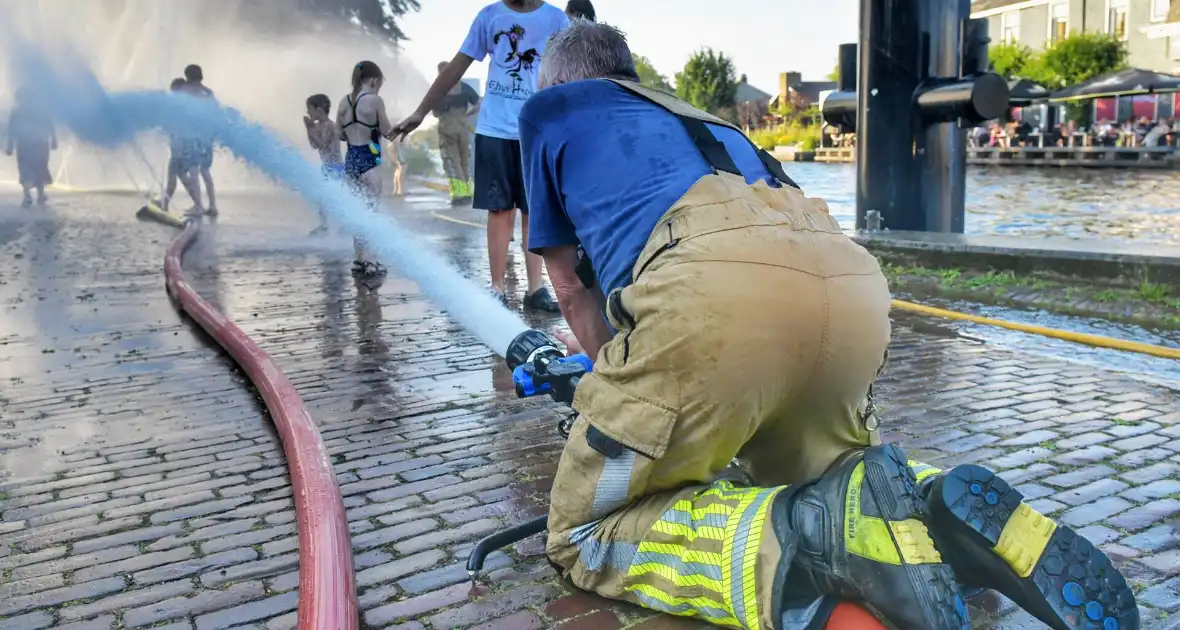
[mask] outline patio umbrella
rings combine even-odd
[[[1079,84],[1061,89],[1051,94],[1051,100],[1055,102],[1085,100],[1109,97],[1159,93],[1180,92],[1180,78],[1152,71],[1130,68],[1094,78]]]
[[[1037,83],[1026,79],[1018,79],[1008,81],[1009,91],[1009,103],[1013,106],[1021,106],[1028,105],[1037,101],[1048,99],[1050,95],[1048,89]]]

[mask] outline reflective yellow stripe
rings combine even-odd
[[[721,582],[702,575],[681,575],[675,568],[655,562],[633,565],[629,569],[628,574],[631,578],[646,574],[655,574],[679,588],[701,587],[717,593],[721,598],[722,588]],[[721,600],[717,604],[725,604]]]
[[[671,608],[682,606],[688,606],[689,610],[679,611],[664,611],[670,614],[681,616],[691,616],[704,617],[714,624],[740,628],[742,624],[732,616],[724,617],[717,617],[701,615],[698,611],[705,608],[718,609],[719,603],[709,598],[703,597],[676,597],[663,592],[656,587],[646,584],[636,584],[627,587],[627,591],[639,593],[662,603]]]
[[[709,564],[720,567],[722,562],[722,554],[683,547],[679,545],[665,543],[643,542],[638,546],[638,553],[659,553],[677,556],[687,563]]]
[[[703,526],[695,529],[686,525],[660,520],[653,525],[652,531],[669,535],[680,536],[684,538],[690,543],[699,538],[721,542],[725,539],[726,530],[716,527]]]
[[[742,488],[735,488],[729,481],[719,481],[714,483],[708,490],[698,493],[697,497],[701,497],[714,496],[723,499],[733,499],[742,500],[750,491],[750,489]],[[760,489],[754,489],[755,494]]]
[[[909,460],[908,465],[914,473],[919,483],[930,477],[936,475],[941,472],[941,470],[930,465],[913,460]]]
[[[753,516],[753,521],[750,525],[748,534],[744,539],[745,548],[742,564],[743,598],[745,602],[745,627],[752,629],[758,628],[760,623],[756,584],[756,565],[767,512],[778,491],[765,496]]]
[[[687,501],[680,501],[674,507],[676,510],[689,513],[693,520],[703,520],[705,516],[719,514],[728,516],[733,514],[735,510],[734,506],[731,506],[724,503],[713,503],[700,508],[693,508],[691,502]]]

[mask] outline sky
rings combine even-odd
[[[822,80],[834,68],[838,45],[857,40],[858,1],[854,0],[729,0],[723,3],[719,0],[592,0],[599,20],[620,28],[626,33],[633,52],[648,57],[659,72],[671,79],[682,68],[694,50],[708,46],[733,58],[739,76],[746,73],[750,84],[775,95],[780,72],[799,71],[805,80]],[[490,0],[421,0],[421,11],[404,16],[399,23],[410,40],[403,42],[403,54],[426,78],[436,76],[438,61],[450,60],[457,52],[475,15]],[[473,65],[466,77],[486,80],[486,63]],[[556,0],[552,2],[564,10],[565,0]]]

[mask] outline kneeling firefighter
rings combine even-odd
[[[874,257],[845,237],[822,200],[807,198],[774,160],[731,125],[662,92],[641,88],[624,35],[606,25],[578,21],[551,39],[540,69],[540,88],[519,116],[523,166],[530,211],[530,248],[544,257],[563,312],[575,335],[570,348],[595,358],[594,369],[577,385],[573,407],[578,411],[552,487],[547,555],[579,587],[662,612],[699,618],[720,626],[751,629],[819,628],[836,600],[857,601],[894,627],[943,630],[971,627],[959,584],[997,589],[1053,628],[1137,629],[1138,613],[1131,590],[1107,557],[1087,541],[1030,508],[1018,493],[985,468],[964,465],[944,472],[908,460],[900,448],[879,443],[871,390],[890,341],[890,290]],[[590,259],[601,293],[586,288],[577,273],[579,245]],[[718,480],[735,458],[754,484]]]

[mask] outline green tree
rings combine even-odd
[[[1127,66],[1128,53],[1126,43],[1110,35],[1101,33],[1074,33],[1038,51],[1016,42],[998,44],[989,48],[989,62],[992,70],[1008,78],[1023,78],[1035,81],[1052,90],[1080,83],[1104,74],[1122,69]]]
[[[710,47],[694,52],[682,71],[676,74],[676,94],[696,107],[720,117],[733,121],[736,117],[735,102],[737,85],[735,69],[731,59],[723,53],[715,53]]]
[[[393,40],[407,39],[396,23],[397,19],[411,11],[420,10],[419,0],[298,0],[299,7],[322,13],[333,14],[346,19],[353,20],[366,27],[378,29],[385,32]]]
[[[637,55],[633,53],[632,55],[635,67],[641,84],[647,87],[661,90],[667,92],[674,92],[673,88],[668,82],[666,77],[657,71],[649,59],[643,56]]]
[[[837,60],[831,72],[828,73],[825,78],[828,81],[834,82],[839,81],[839,71],[840,73],[839,61]]]
[[[1077,33],[1068,36],[1048,47],[1040,55],[1039,63],[1035,67],[1040,78],[1033,79],[1052,89],[1058,89],[1083,82],[1127,67],[1128,53],[1126,42],[1105,33]]]
[[[1075,33],[1049,45],[1042,50],[1036,51],[1015,42],[1000,44],[989,48],[989,60],[992,70],[1010,79],[1018,77],[1037,82],[1050,90],[1056,90],[1083,82],[1127,67],[1128,53],[1125,42],[1108,34],[1098,33]],[[1080,122],[1085,119],[1088,102],[1066,103],[1066,118]]]
[[[990,47],[988,54],[989,64],[992,71],[1008,79],[1026,78],[1023,73],[1030,64],[1036,61],[1037,53],[1029,47],[1014,41],[1010,41]]]

